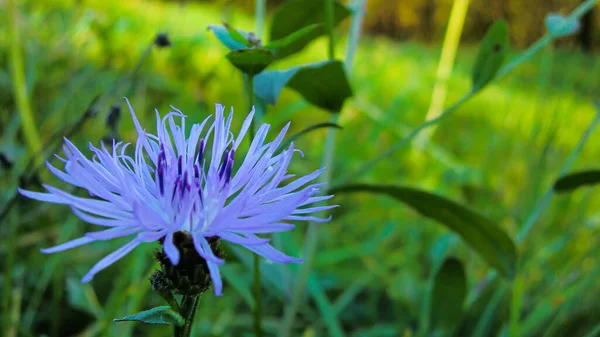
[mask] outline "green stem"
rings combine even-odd
[[[325,12],[327,32],[329,37],[329,47],[328,51],[329,59],[332,60],[335,58],[335,47],[334,24],[334,13],[333,0],[325,0]]]
[[[264,28],[265,14],[265,0],[256,0],[255,5],[255,32],[256,36],[258,39],[262,39],[263,32]]]
[[[254,320],[253,324],[255,333],[255,337],[259,337],[262,336],[262,315],[261,292],[261,285],[260,262],[260,256],[254,253],[254,290],[255,306],[253,316],[254,316]]]
[[[397,150],[408,144],[422,131],[436,124],[449,115],[461,105],[477,93],[477,91],[470,91],[460,99],[442,112],[441,114],[434,118],[427,121],[416,128],[411,132],[374,158],[364,163],[359,169],[345,177],[344,177],[333,182],[334,187],[335,186],[346,181],[351,181],[361,176],[367,172],[372,168],[380,161],[391,155]]]
[[[18,17],[17,0],[8,0],[7,5],[8,32],[10,48],[10,65],[12,84],[18,110],[20,115],[25,139],[31,155],[37,154],[41,149],[41,141],[34,122],[34,118],[30,103],[28,96],[24,74],[23,55],[19,44],[20,40],[17,18]]]
[[[192,327],[195,315],[199,300],[199,295],[184,295],[184,296],[181,302],[180,313],[183,318],[184,318],[185,322],[182,327],[175,327],[174,332],[174,337],[190,337],[191,335]]]

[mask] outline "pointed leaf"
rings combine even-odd
[[[308,127],[301,131],[289,137],[282,142],[275,152],[278,153],[287,148],[289,144],[293,142],[300,137],[310,132],[323,128],[332,128],[343,129],[340,125],[334,123],[328,122],[322,122],[324,123],[319,123]]]
[[[274,14],[270,31],[270,40],[273,41],[282,39],[291,34],[307,26],[314,24],[325,24],[325,4],[323,0],[291,0],[278,7]],[[334,25],[338,24],[351,14],[351,10],[337,1],[334,1]],[[313,37],[317,38],[320,34]],[[320,33],[324,34],[325,30]]]
[[[508,235],[491,220],[460,204],[435,194],[409,187],[385,185],[353,184],[335,188],[327,193],[334,194],[356,192],[367,192],[387,195],[411,207],[424,216],[437,221],[456,233],[491,266],[507,277],[513,277],[515,268],[517,254],[515,245]]]
[[[570,35],[575,33],[579,29],[580,25],[579,21],[576,19],[571,19],[559,14],[553,13],[547,15],[545,19],[545,23],[549,33],[556,37],[561,37]]]
[[[281,39],[270,42],[263,47],[275,51],[276,59],[281,59],[298,52],[304,48],[313,40],[321,35],[325,32],[325,28],[323,24],[313,24],[303,28]]]
[[[583,186],[596,184],[600,183],[600,170],[591,170],[587,171],[583,171],[569,174],[558,179],[554,185],[554,190],[557,192],[567,192]]]
[[[450,258],[445,260],[442,266],[436,276],[433,287],[431,306],[431,324],[432,336],[437,337],[450,337],[461,321],[464,309],[464,304],[467,292],[467,284],[465,272],[463,265],[460,261],[454,258]]]
[[[234,66],[246,74],[253,76],[263,71],[274,59],[274,53],[270,50],[262,48],[249,48],[245,49],[234,50],[228,53],[226,56]]]
[[[148,324],[159,324],[168,325],[183,326],[184,322],[183,317],[169,306],[160,306],[151,309],[134,314],[126,316],[121,319],[114,319],[113,322],[133,321],[137,321],[142,322]]]
[[[251,44],[244,34],[225,22],[223,22],[223,25],[231,37],[232,38],[236,41],[243,44],[248,47],[252,46],[251,45]]]
[[[254,90],[256,95],[264,100],[267,104],[275,105],[282,90],[288,82],[297,72],[301,68],[297,67],[286,70],[265,71],[261,73],[254,78]]]
[[[247,48],[246,44],[243,43],[236,40],[224,26],[214,25],[208,25],[208,29],[212,31],[213,33],[221,43],[231,50],[235,50]],[[238,33],[242,34],[241,32]]]
[[[482,88],[490,82],[494,78],[504,62],[505,56],[508,50],[508,30],[506,21],[502,20],[499,20],[492,25],[486,34],[481,44],[472,72],[472,90],[478,90]]]
[[[267,71],[256,77],[254,82],[255,94],[263,99],[268,103],[275,104],[282,88],[286,86],[296,91],[301,95],[310,103],[316,106],[334,113],[339,112],[345,100],[353,95],[350,85],[343,63],[337,60],[322,62],[300,66],[281,71]]]

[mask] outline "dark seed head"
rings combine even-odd
[[[207,290],[211,286],[212,282],[206,261],[200,256],[195,249],[192,236],[186,232],[174,232],[173,241],[180,253],[181,257],[178,265],[173,265],[162,249],[155,254],[157,260],[161,265],[161,272],[169,289],[178,294],[187,295],[193,295],[201,293]],[[207,238],[213,252],[222,259],[224,256],[220,246],[220,241],[218,237]],[[164,239],[158,241],[162,244]]]
[[[155,38],[154,43],[157,47],[162,48],[168,47],[171,46],[171,42],[167,34],[165,33],[159,33]]]

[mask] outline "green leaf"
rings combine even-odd
[[[437,337],[442,337],[451,336],[461,321],[464,309],[464,304],[467,292],[467,284],[465,272],[463,265],[460,261],[454,258],[448,258],[443,264],[436,276],[433,287],[431,307],[431,324],[432,336]]]
[[[588,170],[569,174],[558,179],[554,185],[554,190],[557,192],[567,192],[583,186],[596,184],[600,183],[600,170]]]
[[[121,319],[114,319],[113,322],[133,321],[137,321],[149,324],[159,324],[170,325],[183,326],[184,322],[184,318],[180,314],[173,310],[172,310],[170,306],[160,306],[151,309],[134,314],[126,316]]]
[[[265,71],[258,75],[254,79],[254,90],[256,95],[264,100],[267,104],[275,105],[282,90],[290,79],[299,71],[299,67],[295,67],[287,70],[283,70]]]
[[[99,318],[103,316],[103,310],[92,287],[89,283],[82,283],[70,276],[66,281],[67,283],[68,301],[72,307],[83,311],[92,314],[94,317]]]
[[[282,142],[276,150],[275,153],[278,153],[287,148],[289,144],[293,142],[300,137],[310,132],[323,128],[333,128],[342,129],[342,127],[336,123],[326,122],[315,124],[306,128],[299,132],[289,137]]]
[[[486,34],[481,44],[472,72],[472,81],[473,91],[481,89],[491,81],[503,64],[508,48],[508,30],[506,21],[502,20],[499,20],[492,25]]]
[[[213,33],[221,43],[231,50],[235,50],[247,48],[246,44],[236,40],[231,34],[226,27],[217,25],[208,25],[208,29],[212,31]],[[242,35],[242,32],[235,30],[233,30]]]
[[[336,193],[367,192],[387,195],[409,206],[424,216],[437,221],[456,233],[490,265],[505,276],[512,278],[514,274],[517,255],[515,245],[508,235],[491,220],[460,204],[435,194],[413,188],[407,187],[384,185],[354,184],[335,188],[328,193]]]
[[[226,56],[233,65],[240,70],[248,75],[253,76],[263,71],[274,59],[274,55],[273,51],[262,48],[248,48],[244,49],[234,50],[228,53]]]
[[[320,36],[325,32],[325,28],[323,24],[313,24],[303,28],[281,39],[270,42],[263,47],[275,51],[276,59],[281,59],[298,52],[304,48],[313,40]]]
[[[305,27],[314,24],[325,24],[325,4],[323,0],[291,0],[278,7],[273,16],[270,32],[270,40],[273,41],[282,39],[291,34],[292,34]],[[334,25],[337,25],[352,13],[350,9],[334,0]],[[313,37],[317,38],[320,34]],[[324,29],[321,34],[325,33]]]
[[[231,37],[232,38],[236,41],[243,44],[248,47],[252,46],[251,45],[251,44],[244,34],[225,22],[223,22],[223,25]]]
[[[557,37],[561,37],[570,35],[575,33],[579,29],[580,25],[579,20],[572,18],[568,18],[562,15],[553,13],[547,15],[545,19],[545,23],[549,33],[553,36]]]
[[[257,76],[254,80],[254,86],[255,94],[263,99],[268,103],[274,105],[276,102],[283,87],[287,86],[296,91],[306,100],[310,103],[316,106],[334,113],[339,112],[345,100],[353,95],[350,85],[343,63],[339,61],[334,60],[299,66],[285,70],[277,71],[267,71]]]

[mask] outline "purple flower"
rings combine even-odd
[[[173,234],[181,230],[192,236],[195,250],[207,263],[217,296],[221,295],[222,283],[218,267],[225,262],[214,254],[206,238],[215,237],[240,245],[259,255],[278,263],[303,262],[274,249],[269,243],[269,239],[257,235],[291,230],[294,226],[289,221],[314,221],[325,222],[329,220],[309,215],[314,212],[330,209],[337,206],[310,207],[311,204],[329,199],[333,196],[317,196],[321,184],[310,183],[324,171],[324,168],[297,179],[286,171],[295,152],[301,152],[291,145],[280,153],[275,153],[289,126],[289,122],[272,142],[265,143],[270,125],[261,125],[238,169],[233,169],[235,154],[251,124],[254,109],[246,118],[236,138],[230,130],[233,112],[224,120],[224,107],[217,103],[214,121],[208,125],[211,115],[201,123],[193,125],[187,138],[185,132],[185,115],[175,108],[161,119],[156,111],[157,135],[145,132],[127,100],[138,135],[133,158],[125,154],[129,143],[113,143],[112,151],[88,145],[94,156],[90,161],[67,138],[63,147],[66,158],[57,157],[64,162],[64,172],[47,163],[49,170],[64,182],[88,191],[91,198],[82,198],[45,184],[48,193],[19,190],[22,195],[41,201],[69,205],[77,216],[86,222],[108,228],[100,231],[87,233],[82,237],[41,251],[45,253],[55,253],[93,242],[135,235],[131,241],[102,259],[83,277],[82,282],[89,282],[95,274],[114,263],[142,243],[164,239],[163,250],[173,265],[179,263],[180,253],[173,241]],[[281,183],[290,180],[286,186]]]

